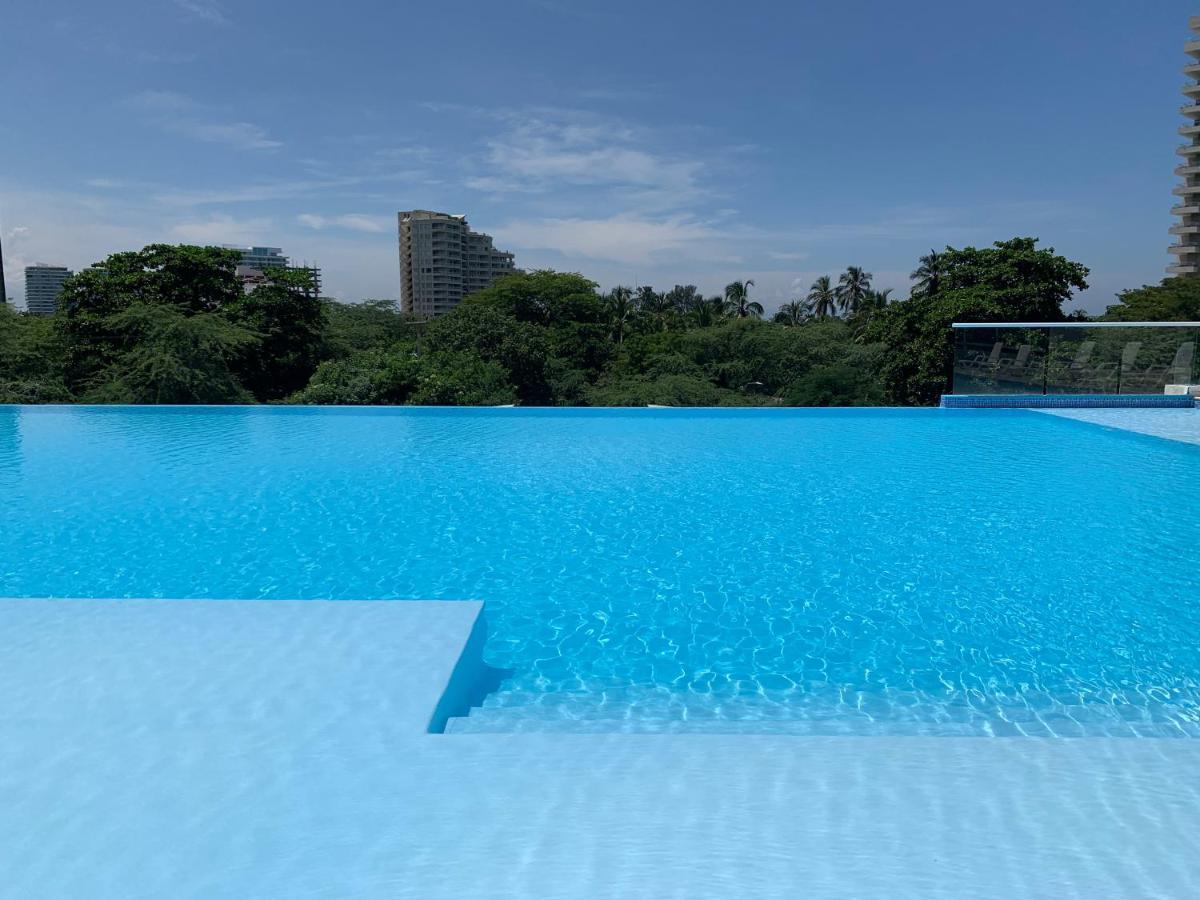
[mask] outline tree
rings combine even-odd
[[[867,300],[865,306],[866,310],[873,312],[886,308],[891,302],[890,296],[892,292],[893,288],[888,288],[881,291],[871,290],[868,294]]]
[[[189,315],[175,305],[138,303],[108,318],[107,326],[127,338],[129,349],[121,359],[119,368],[92,389],[85,399],[100,402],[146,404],[241,403],[251,399],[234,374],[232,365],[246,347],[256,343],[256,335],[214,312],[202,312]]]
[[[320,364],[306,387],[289,398],[289,402],[300,404],[365,405],[402,404],[407,402],[416,388],[421,365],[413,353],[400,350],[390,351],[377,348],[359,351],[345,358],[326,361]]]
[[[401,312],[394,300],[365,300],[360,303],[346,303],[323,299],[323,353],[330,358],[345,358],[358,351],[389,346],[415,339],[425,325],[424,320]]]
[[[612,289],[606,299],[605,308],[608,315],[613,339],[619,347],[624,341],[625,335],[633,321],[636,311],[633,303],[632,292],[628,287],[618,286]]]
[[[836,291],[833,287],[829,276],[820,276],[812,284],[806,298],[815,316],[819,318],[827,318],[836,316],[838,307]]]
[[[741,281],[735,281],[727,285],[724,293],[725,301],[731,313],[740,318],[760,318],[764,310],[762,304],[749,300],[749,288],[755,284],[751,278]]]
[[[839,282],[836,293],[838,303],[843,312],[853,315],[859,311],[868,300],[871,290],[871,283],[872,275],[858,266],[850,266],[839,278]]]
[[[907,300],[893,303],[873,314],[865,339],[886,344],[881,373],[891,402],[909,405],[933,403],[946,387],[952,362],[950,325],[954,322],[1060,321],[1065,318],[1061,308],[1074,291],[1087,289],[1088,268],[1055,254],[1053,248],[1037,249],[1037,238],[1018,237],[986,248],[949,248],[941,255],[943,270],[937,293],[916,293]]]
[[[914,281],[913,293],[929,296],[936,294],[940,288],[945,272],[945,262],[943,255],[932,249],[929,253],[920,257],[918,266],[910,275],[910,279]]]
[[[51,317],[19,314],[6,305],[0,305],[0,403],[28,403],[71,402],[72,396],[63,381],[63,349]]]
[[[596,284],[578,274],[539,270],[532,272],[520,272],[502,276],[489,286],[464,300],[466,304],[492,306],[520,321],[548,327],[553,327],[569,323],[591,322],[598,323],[604,320],[604,307],[596,292]]]
[[[1141,288],[1123,291],[1117,295],[1118,303],[1108,306],[1102,319],[1112,321],[1200,321],[1200,276],[1181,276],[1162,280],[1161,285],[1146,285]]]
[[[68,388],[76,392],[96,387],[131,349],[137,331],[115,325],[113,318],[135,305],[170,307],[184,316],[216,312],[228,308],[243,295],[235,273],[241,255],[235,250],[211,247],[151,245],[141,250],[110,255],[102,263],[84,270],[67,279],[59,299],[59,313],[55,318],[64,349],[64,375]]]
[[[315,296],[312,272],[304,269],[289,270],[274,268],[266,271],[268,281],[239,296],[222,309],[223,314],[233,323],[241,326],[258,339],[246,345],[235,363],[235,370],[241,383],[261,402],[281,399],[304,387],[312,376],[320,360],[326,306]]]
[[[470,352],[438,352],[422,358],[414,390],[410,398],[411,403],[421,405],[491,406],[512,404],[517,400],[516,391],[508,381],[506,371],[497,363],[487,361]]]
[[[773,318],[773,322],[789,325],[799,325],[807,319],[809,314],[809,306],[806,302],[799,300],[794,300],[782,305]]]
[[[704,299],[695,285],[675,285],[672,289],[664,294],[664,304],[680,316],[686,316],[698,303],[702,303]]]
[[[519,401],[527,404],[544,405],[554,401],[548,366],[551,355],[549,329],[518,320],[494,307],[472,304],[462,304],[447,314],[434,319],[425,330],[424,345],[427,352],[449,354],[469,354],[485,362],[498,364],[505,372],[506,383],[515,388]]]

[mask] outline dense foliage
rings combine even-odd
[[[0,309],[0,402],[81,402],[174,403],[282,402],[331,404],[572,405],[870,405],[933,403],[946,385],[952,320],[1060,320],[1071,292],[1086,287],[1087,269],[1023,237],[984,248],[947,249],[921,258],[910,297],[901,301],[873,288],[871,273],[853,266],[836,278],[823,276],[766,322],[751,279],[731,282],[721,296],[706,297],[692,285],[678,285],[667,291],[618,287],[604,294],[582,275],[538,271],[507,276],[439,318],[426,322],[401,313],[387,300],[345,304],[316,299],[303,271],[272,270],[267,281],[247,293],[236,277],[237,252],[217,248],[157,245],[116,255],[68,279],[56,317],[34,317]],[[1123,293],[1107,315],[1119,318],[1195,318],[1200,305],[1200,280],[1175,279],[1161,286]]]
[[[1109,306],[1102,318],[1111,321],[1200,321],[1200,276],[1167,278],[1159,285],[1124,291],[1118,294],[1118,303]]]

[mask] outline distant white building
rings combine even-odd
[[[65,267],[37,264],[25,267],[25,301],[27,313],[38,315],[54,315],[58,308],[58,300],[65,282],[73,273]]]
[[[319,267],[306,265],[296,266],[292,265],[289,258],[278,247],[244,247],[232,245],[224,245],[225,249],[238,250],[242,256],[241,262],[237,267],[237,275],[245,291],[249,292],[259,285],[269,282],[264,271],[269,268],[276,268],[300,270],[309,272],[313,279],[313,293],[319,296],[321,287],[321,273]]]
[[[516,271],[513,254],[497,250],[489,235],[472,231],[463,215],[453,215],[425,210],[398,212],[402,311],[423,316],[436,316],[451,311],[464,297],[488,287],[497,277]]]

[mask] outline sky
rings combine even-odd
[[[438,2],[271,0],[0,0],[0,226],[10,298],[23,298],[23,267],[36,261],[78,267],[153,242],[266,245],[323,268],[326,293],[346,301],[399,297],[396,211],[418,207],[464,214],[522,266],[582,272],[602,286],[695,284],[713,294],[733,279],[751,278],[767,310],[806,292],[813,279],[859,264],[902,297],[918,257],[933,247],[975,245],[1027,234],[1091,268],[1090,286],[1077,305],[1099,312],[1119,290],[1157,282],[1165,275],[1188,17],[1200,8],[1178,0],[1009,0],[1003,3],[873,0],[653,0],[506,0]]]

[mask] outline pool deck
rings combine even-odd
[[[1200,741],[1137,739],[842,738],[667,735],[442,735],[427,728],[465,699],[455,674],[472,665],[481,632],[480,604],[459,602],[91,601],[4,600],[0,613],[0,896],[17,898],[308,897],[490,898],[1079,897],[1190,897],[1200,884],[1195,842],[1200,826]]]

